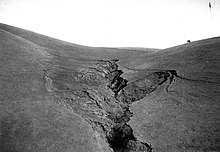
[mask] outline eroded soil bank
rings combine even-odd
[[[116,152],[134,152],[132,151],[149,152],[153,149],[148,142],[140,141],[134,136],[132,128],[127,123],[133,115],[129,108],[132,103],[138,101],[143,98],[148,94],[156,90],[158,86],[166,83],[167,89],[172,82],[174,76],[177,76],[176,72],[172,70],[155,71],[143,78],[138,79],[132,82],[129,82],[121,76],[124,72],[118,69],[117,60],[94,60],[96,61],[91,61],[77,72],[72,72],[65,69],[47,72],[47,78],[48,88],[53,96],[54,100],[59,104],[68,108],[82,117],[93,126],[94,129],[99,133],[101,138]]]

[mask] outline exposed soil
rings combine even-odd
[[[167,89],[172,82],[174,77],[178,77],[176,70],[164,70],[153,72],[144,77],[131,82],[129,82],[121,76],[124,71],[119,70],[117,64],[118,60],[94,60],[90,65],[82,69],[80,73],[72,79],[74,79],[73,88],[70,82],[66,87],[62,81],[70,78],[68,74],[62,79],[58,78],[62,74],[55,74],[51,79],[52,84],[48,84],[53,88],[51,93],[53,93],[55,101],[59,104],[68,106],[76,113],[77,113],[84,118],[101,134],[105,141],[109,143],[110,147],[116,152],[131,152],[135,151],[144,152],[150,152],[154,148],[150,146],[150,143],[140,141],[134,136],[132,128],[127,124],[132,116],[132,113],[129,108],[132,103],[138,101],[157,89],[161,85],[166,84]],[[60,84],[64,85],[61,88]],[[49,76],[53,74],[49,74]]]

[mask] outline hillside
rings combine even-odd
[[[0,149],[4,152],[65,152],[69,151],[74,152],[146,152],[153,151],[157,152],[194,151],[220,151],[220,68],[220,37],[193,42],[163,50],[142,48],[108,48],[83,46],[55,39],[29,31],[0,23],[0,134]]]
[[[112,48],[94,47],[90,47],[74,44],[67,42],[66,42],[52,38],[39,34],[29,31],[0,23],[0,29],[1,29],[15,35],[33,43],[37,45],[51,50],[57,55],[61,55],[61,56],[74,58],[77,60],[83,58],[89,58],[94,59],[92,58],[99,59],[106,59],[117,58],[126,60],[132,56],[133,58],[136,57],[140,57],[141,55],[158,49],[148,49],[134,50],[130,48]],[[117,50],[120,49],[120,51]]]

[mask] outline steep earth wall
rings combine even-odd
[[[82,117],[93,126],[94,130],[100,135],[100,139],[103,150],[104,150],[109,146],[116,152],[131,152],[135,151],[144,152],[149,152],[153,149],[147,141],[139,141],[133,134],[133,130],[127,123],[133,115],[129,108],[131,104],[143,98],[148,94],[156,90],[158,86],[167,83],[167,88],[176,74],[173,70],[152,72],[147,76],[131,82],[129,82],[121,76],[124,72],[122,70],[118,69],[117,60],[95,60],[88,65],[83,67],[76,73],[66,72],[65,70],[57,72],[51,71],[47,73],[47,83],[48,89],[57,103],[66,107],[75,113],[76,113]],[[108,151],[112,151],[109,148]]]

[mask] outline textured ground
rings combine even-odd
[[[101,48],[87,47],[69,43],[54,39],[28,31],[6,25],[0,23],[0,134],[0,149],[4,152],[61,152],[112,152],[137,152],[152,151],[159,152],[186,151],[190,152],[211,151],[216,152],[220,151],[220,57],[220,38],[215,38],[189,43],[179,46],[162,50],[137,48]]]

